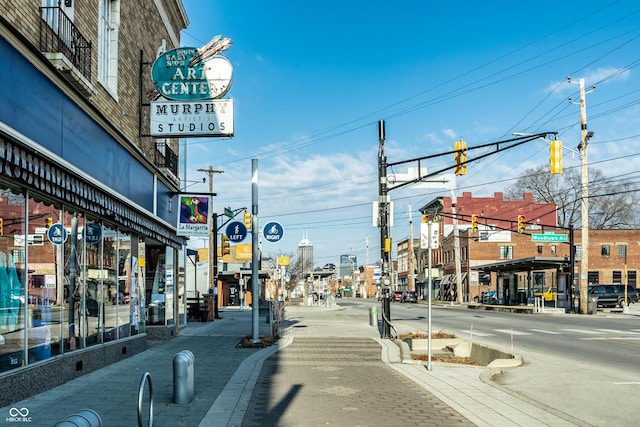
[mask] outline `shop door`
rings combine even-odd
[[[230,283],[229,286],[229,301],[228,305],[231,306],[238,306],[240,305],[239,284],[235,283]]]

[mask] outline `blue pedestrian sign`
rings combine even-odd
[[[53,244],[58,245],[62,245],[67,239],[68,234],[65,228],[61,224],[57,223],[50,226],[47,232],[48,240]]]
[[[263,231],[263,235],[266,241],[271,242],[277,242],[281,240],[284,234],[284,230],[281,224],[277,222],[269,222],[264,226]]]
[[[102,229],[100,223],[86,223],[84,227],[83,232],[84,237],[87,244],[97,244],[101,240],[102,236]]]
[[[229,223],[226,229],[226,235],[231,242],[241,242],[246,238],[247,234],[247,229],[245,225],[241,222],[237,221],[234,221]]]

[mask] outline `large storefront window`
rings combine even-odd
[[[25,232],[25,201],[24,196],[4,187],[0,187],[0,216],[1,220],[0,229],[0,372],[16,368],[24,365],[26,356],[26,344],[28,339],[26,327],[28,317],[27,306],[25,264],[25,250],[27,243],[27,236]],[[48,338],[44,336],[43,341]]]
[[[165,246],[154,246],[147,243],[146,248],[145,271],[145,283],[146,296],[148,303],[148,310],[147,325],[171,325],[175,324],[174,307],[175,291],[174,268],[174,259],[175,253],[173,249]]]
[[[83,213],[45,202],[0,185],[0,373],[24,366],[65,353],[145,332],[146,311],[144,267],[144,242],[117,227],[104,224],[97,217],[88,217]],[[164,247],[159,247],[156,265],[160,267],[159,275],[150,276],[156,278],[166,300],[173,302],[173,282],[165,289],[165,261],[167,254]],[[163,323],[174,317],[170,308],[169,317],[163,316]]]

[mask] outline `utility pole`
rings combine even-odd
[[[453,221],[454,249],[455,262],[456,278],[456,290],[457,296],[456,300],[458,303],[462,303],[462,289],[461,270],[460,249],[460,245],[458,223],[457,217],[456,210],[457,199],[454,192],[455,191],[452,187],[451,192],[451,206]]]
[[[584,77],[579,80],[581,131],[581,142],[580,146],[581,158],[581,244],[582,251],[580,266],[580,286],[579,284],[580,295],[579,310],[580,314],[587,314],[588,292],[589,250],[589,208],[588,167],[587,148],[588,140],[593,133],[587,131],[586,106],[586,94],[584,86]]]
[[[580,292],[580,314],[587,314],[588,289],[589,233],[589,200],[588,177],[587,144],[586,100],[584,85],[584,78],[579,79],[580,91],[580,106],[581,128],[581,151],[582,155],[581,170],[582,192],[581,214],[582,226],[582,235],[581,240],[582,250]]]
[[[415,286],[414,265],[413,261],[414,257],[413,240],[413,229],[412,212],[411,203],[409,206],[409,216],[410,234],[408,242],[408,291],[415,291]]]
[[[214,212],[213,205],[213,199],[211,199],[211,204],[210,209],[212,216],[212,220],[213,222],[209,239],[208,264],[209,262],[209,294],[215,294],[214,289],[215,286],[217,288],[217,243],[217,216]],[[198,172],[203,172],[208,173],[209,192],[212,196],[213,193],[213,174],[218,173],[220,174],[224,172],[223,170],[215,170],[211,165],[206,169],[197,169]]]
[[[381,260],[382,264],[381,286],[382,298],[382,329],[381,338],[386,339],[391,338],[390,329],[390,312],[391,256],[390,219],[390,207],[388,191],[387,172],[387,160],[384,154],[385,128],[385,122],[381,119],[378,123],[379,137],[379,148],[378,159],[379,181],[378,220],[378,225],[380,229]]]

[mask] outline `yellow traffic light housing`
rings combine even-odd
[[[45,219],[45,222],[46,228],[50,228],[53,224],[53,219],[50,217],[49,217]]]
[[[471,227],[473,232],[477,232],[478,230],[478,216],[477,214],[473,214],[471,217]]]
[[[454,146],[455,154],[454,152],[455,175],[465,175],[467,171],[466,160],[467,162],[467,147],[466,143],[463,139],[459,139],[461,140],[455,142]]]
[[[244,224],[247,229],[247,230],[251,229],[251,213],[247,211],[245,211],[244,214]]]
[[[3,235],[3,218],[0,218],[0,235]]]
[[[429,221],[429,216],[425,214],[423,214],[422,217],[422,223],[428,223]]]
[[[524,233],[525,229],[526,226],[525,217],[524,215],[519,215],[518,218],[518,233]]]
[[[562,142],[559,140],[554,140],[550,142],[549,150],[550,148],[550,174],[562,174]]]
[[[231,253],[229,240],[227,236],[223,234],[221,234],[221,253],[224,257],[224,255],[228,255]]]

